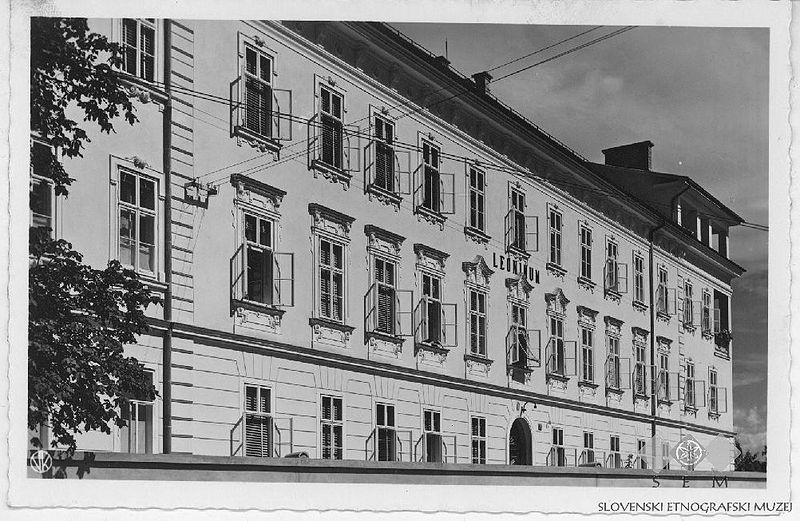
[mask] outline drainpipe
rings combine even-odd
[[[172,109],[171,86],[171,19],[164,19],[164,86],[167,97],[163,112],[163,167],[165,187],[164,226],[164,265],[166,289],[164,295],[164,319],[166,326],[163,337],[162,368],[162,453],[167,454],[171,453],[171,438],[172,434],[171,411],[171,369],[173,328],[172,315],[172,261],[171,256],[172,246],[171,221],[172,217],[171,152],[171,137]]]
[[[651,367],[655,368],[655,331],[656,307],[654,285],[654,239],[655,233],[664,227],[663,221],[662,224],[650,229],[648,235],[649,257],[649,275],[648,279],[649,285],[650,317],[650,355]],[[657,397],[656,380],[651,373],[651,414],[652,418],[651,427],[651,436],[655,440],[656,432],[656,425]],[[653,461],[655,465],[655,444],[653,444]]]

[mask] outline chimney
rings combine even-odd
[[[490,91],[489,87],[492,77],[488,72],[484,71],[472,75],[472,78],[477,88],[481,93],[488,94]]]
[[[439,55],[441,56],[437,56],[433,59],[435,64],[439,67],[443,69],[448,69],[450,64],[450,61],[444,56]]]
[[[650,140],[609,148],[601,151],[605,157],[605,164],[607,165],[623,167],[642,170],[651,170],[651,150],[653,144]]]

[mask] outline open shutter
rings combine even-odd
[[[678,279],[678,284],[676,289],[677,307],[677,312],[679,324],[680,323],[684,322],[684,307],[685,305],[684,298],[685,300],[684,283],[683,279],[679,274]]]
[[[538,216],[534,215],[525,217],[525,239],[526,251],[529,253],[534,253],[539,251],[539,223]]]
[[[677,401],[681,399],[680,395],[681,377],[680,373],[672,372],[668,372],[668,381],[667,396],[670,401]]]
[[[675,288],[667,288],[667,299],[666,297],[667,305],[667,313],[670,317],[676,315],[677,311],[677,297]]]
[[[702,301],[693,301],[692,306],[692,324],[696,326],[702,326]]]
[[[525,330],[524,334],[527,341],[528,361],[528,367],[541,367],[542,363],[541,348],[542,334],[541,330]]]
[[[628,292],[628,265],[625,263],[617,263],[616,270],[616,279],[617,287],[616,291],[624,294]]]
[[[275,306],[290,307],[294,306],[294,253],[273,252],[273,294],[274,302]]]
[[[677,373],[676,376],[677,387],[676,400],[685,400],[686,396],[685,397],[686,387],[686,376],[682,373]]]
[[[321,153],[320,155],[321,140],[319,139],[320,133],[320,126],[321,124],[319,114],[314,114],[309,120],[307,126],[307,157],[308,169],[312,168],[313,161],[319,160]]]
[[[272,89],[272,108],[273,112],[270,116],[272,125],[271,132],[271,136],[274,140],[281,141],[292,141],[292,91],[284,89]]]
[[[414,313],[414,330],[415,342],[420,343],[426,339],[427,331],[427,301],[425,298],[421,298],[416,307]]]
[[[507,360],[509,365],[517,364],[520,360],[520,355],[518,343],[518,333],[519,327],[512,325],[509,330],[506,336],[506,342]]]
[[[414,323],[413,316],[413,291],[409,290],[395,290],[396,306],[396,326],[395,331],[396,335],[406,337],[413,336],[414,332],[413,327]]]
[[[455,213],[455,175],[453,174],[440,172],[439,176],[440,186],[440,204],[439,209],[441,214],[446,215],[451,215]]]
[[[713,332],[717,334],[720,330],[721,326],[721,310],[718,308],[714,308],[713,313],[714,311],[714,317]]]
[[[412,173],[413,197],[413,202],[415,210],[423,205],[424,201],[424,165],[420,163]]]
[[[243,243],[235,252],[230,261],[230,298],[233,300],[242,300],[243,296],[245,281],[244,256],[244,247]]]
[[[506,250],[508,250],[509,246],[512,245],[514,238],[514,209],[510,209],[506,214],[504,220],[504,242]]]
[[[241,86],[243,75],[241,75],[230,83],[229,100],[229,115],[230,137],[235,137],[235,127],[242,125],[241,92]]]
[[[727,387],[717,387],[717,396],[718,408],[717,412],[721,414],[724,413],[728,413]]]
[[[369,185],[375,183],[375,172],[376,150],[376,140],[370,140],[364,147],[363,151],[364,153],[364,167],[363,169],[366,182]]]
[[[411,152],[407,150],[398,151],[394,150],[395,167],[394,171],[395,179],[395,188],[397,192],[403,195],[410,195],[412,190],[411,161]]]
[[[364,310],[365,314],[364,321],[364,326],[365,332],[369,333],[375,331],[377,319],[377,283],[373,283],[364,295]]]
[[[699,408],[706,407],[707,403],[706,382],[703,380],[694,379],[695,395],[695,407]]]
[[[578,372],[578,367],[577,363],[578,359],[577,345],[577,341],[564,341],[564,354],[565,358],[564,367],[564,376],[577,376]]]
[[[606,358],[604,366],[605,378],[605,384],[606,388],[619,388],[619,358],[609,354]]]
[[[442,330],[442,346],[450,348],[457,346],[457,304],[441,304],[442,316],[441,324]]]
[[[361,151],[360,144],[360,131],[358,127],[354,125],[345,125],[343,129],[343,153],[344,155],[343,170],[351,173],[360,171],[360,155]]]
[[[545,351],[546,367],[546,371],[548,374],[557,372],[556,362],[555,343],[555,338],[551,336],[548,341],[546,345]]]
[[[615,278],[616,278],[617,272],[614,259],[610,258],[607,258],[604,265],[604,289],[610,291],[617,291],[617,286]]]

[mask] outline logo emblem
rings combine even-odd
[[[705,458],[707,451],[695,438],[690,435],[685,435],[675,447],[673,453],[673,458],[685,468],[692,468]]]
[[[51,455],[47,451],[39,449],[30,456],[29,462],[33,471],[40,474],[44,474],[52,468],[53,461]]]

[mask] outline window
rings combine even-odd
[[[686,375],[685,386],[685,406],[688,408],[693,408],[697,406],[696,393],[695,370],[695,366],[693,362],[687,360],[685,370]]]
[[[645,303],[644,271],[644,260],[642,256],[638,254],[634,254],[634,302]]]
[[[671,400],[670,391],[669,357],[668,353],[662,352],[659,355],[658,391],[658,400],[668,402]]]
[[[627,292],[627,264],[619,263],[618,245],[616,240],[608,239],[606,243],[606,258],[604,270],[605,282],[605,290],[615,294]]]
[[[637,342],[634,346],[635,359],[634,376],[634,394],[641,396],[647,396],[647,362],[646,345]]]
[[[718,374],[717,370],[713,368],[709,368],[709,378],[708,403],[709,413],[712,415],[718,415],[727,412],[727,389],[718,385]]]
[[[621,456],[620,449],[620,440],[619,436],[611,435],[609,441],[609,457],[608,466],[611,468],[621,468],[622,466]]]
[[[562,224],[562,215],[554,209],[550,209],[549,214],[549,233],[550,247],[549,262],[558,266],[561,266],[562,254],[561,246]]]
[[[550,453],[550,466],[560,466],[558,467],[566,466],[566,450],[564,446],[564,433],[562,428],[553,427],[552,432],[552,445]]]
[[[273,225],[272,221],[245,211],[244,216],[245,250],[246,260],[245,282],[246,292],[245,299],[264,304],[273,304],[273,266],[272,237]]]
[[[397,456],[396,446],[397,442],[397,433],[395,427],[395,405],[379,403],[376,406],[376,417],[378,450],[377,451],[378,461],[397,461]]]
[[[155,19],[151,18],[143,19],[131,19],[125,18],[122,22],[123,70],[127,73],[150,82],[154,81],[155,63],[155,38],[156,28]]]
[[[426,462],[443,462],[443,443],[441,435],[441,413],[437,411],[427,410],[423,411],[424,421],[424,441]]]
[[[510,245],[524,252],[526,248],[525,240],[526,236],[525,223],[525,194],[518,190],[512,188],[510,204],[511,206],[512,233]]]
[[[564,376],[566,367],[565,353],[563,320],[558,317],[550,316],[550,351],[548,373]]]
[[[486,419],[482,417],[471,417],[471,460],[472,464],[486,464]]]
[[[581,460],[582,458],[581,464],[588,465],[594,465],[595,461],[594,440],[594,434],[591,432],[586,432],[586,430],[583,434],[583,449]]]
[[[272,58],[266,54],[246,44],[245,49],[244,72],[244,116],[243,120],[245,128],[259,135],[265,137],[270,137],[272,133],[272,123],[271,119],[273,111],[272,106],[273,95],[272,88]]]
[[[344,322],[344,282],[345,278],[344,255],[344,245],[320,236],[319,243],[319,249],[320,253],[319,260],[320,300],[320,313],[322,317],[338,322]]]
[[[395,140],[395,124],[383,116],[375,115],[373,122],[373,135],[375,150],[375,156],[373,184],[378,187],[391,193],[397,192],[399,188],[397,185],[394,144]]]
[[[486,229],[485,216],[485,172],[473,166],[469,166],[469,217],[468,226],[485,233]]]
[[[121,169],[119,180],[120,184],[119,191],[118,213],[119,231],[119,259],[122,264],[139,272],[153,275],[156,271],[156,202],[157,186],[156,181],[131,170]]]
[[[441,206],[440,155],[440,151],[439,147],[425,141],[423,144],[423,183],[422,188],[423,192],[422,207],[436,213],[440,212]]]
[[[53,148],[46,144],[36,140],[31,140],[30,193],[30,227],[42,227],[49,228],[53,237],[55,228],[55,192],[53,183],[50,179],[54,155]]]
[[[320,86],[320,97],[321,155],[319,159],[326,165],[339,169],[343,168],[343,96],[325,86]]]
[[[580,276],[585,279],[591,280],[592,276],[592,263],[591,259],[592,239],[592,230],[582,225],[580,229],[581,243],[581,259]]]
[[[702,323],[701,325],[703,334],[707,335],[711,333],[712,329],[711,316],[711,294],[708,290],[704,290],[702,294],[702,315],[701,319]]]
[[[670,466],[671,455],[670,446],[669,442],[661,442],[661,449],[662,469],[669,470]]]
[[[607,386],[613,389],[620,389],[621,385],[621,368],[619,344],[619,337],[613,336],[606,334],[607,354]]]
[[[441,343],[442,331],[441,323],[442,315],[441,292],[441,279],[434,275],[427,273],[422,273],[422,289],[423,317],[424,321],[423,328],[423,341],[430,343]]]
[[[270,388],[254,385],[245,385],[245,411],[244,415],[245,433],[245,456],[272,457],[273,439],[273,419],[271,415],[271,392]]]
[[[150,400],[132,399],[124,403],[121,408],[121,417],[127,422],[126,426],[120,428],[121,452],[127,453],[148,454],[153,454],[153,428],[154,424],[153,415],[154,403]],[[153,385],[153,371],[145,371],[147,385]]]
[[[342,397],[322,396],[321,405],[321,437],[322,459],[342,459],[343,455],[343,416]]]
[[[508,364],[518,369],[529,369],[534,366],[540,364],[540,346],[534,347],[534,351],[531,350],[529,333],[527,329],[527,308],[519,303],[510,302],[511,323],[507,338]]]
[[[637,444],[638,468],[643,469],[648,469],[647,458],[647,444],[645,440],[637,440]]]
[[[694,308],[693,303],[693,286],[688,280],[684,282],[683,315],[683,322],[685,327],[693,327]]]
[[[487,356],[486,349],[486,293],[473,289],[469,289],[469,317],[470,339],[470,353],[475,355],[484,357]]]
[[[593,383],[594,381],[594,352],[593,347],[594,331],[587,328],[581,328],[581,381]]]
[[[658,272],[657,302],[657,312],[664,315],[669,314],[668,301],[668,275],[667,270],[663,267],[659,267]]]
[[[377,292],[377,316],[376,331],[390,335],[394,335],[397,333],[396,314],[396,263],[379,257],[375,257],[374,264],[375,281]]]

